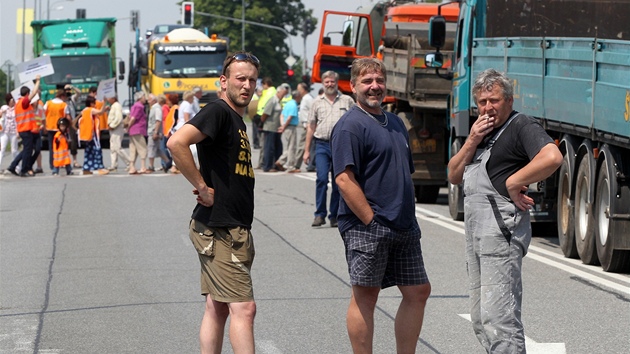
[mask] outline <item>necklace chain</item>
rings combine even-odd
[[[356,106],[360,109],[370,117],[382,126],[386,126],[388,123],[388,118],[384,111],[381,109],[382,114],[385,117],[384,122],[379,121],[376,117],[369,112],[368,112],[364,109],[358,105]]]

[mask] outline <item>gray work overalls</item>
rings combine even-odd
[[[464,200],[466,243],[466,251],[471,307],[471,318],[476,336],[488,353],[526,353],[523,326],[521,320],[522,286],[521,279],[522,257],[526,254],[531,238],[530,217],[528,211],[521,211],[507,198],[499,194],[493,186],[487,172],[486,165],[491,155],[492,147],[501,134],[519,113],[508,120],[479,156],[473,159],[473,162],[465,167],[464,178]]]

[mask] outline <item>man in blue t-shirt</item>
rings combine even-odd
[[[283,154],[278,159],[275,164],[276,168],[283,170],[292,171],[296,169],[297,158],[296,154],[297,148],[297,128],[299,123],[298,110],[298,106],[301,101],[301,93],[297,90],[292,91],[292,99],[287,102],[284,106],[281,115],[281,125],[278,131],[282,134],[282,138],[284,145]]]
[[[414,353],[423,321],[424,310],[431,288],[424,267],[420,242],[421,233],[415,215],[414,187],[411,178],[414,169],[407,131],[402,121],[395,115],[381,110],[381,104],[386,93],[386,76],[384,64],[376,58],[362,58],[354,60],[351,70],[351,88],[357,99],[357,104],[341,117],[332,130],[331,144],[334,175],[342,198],[337,215],[338,227],[344,242],[352,290],[352,295],[347,315],[347,328],[354,352],[372,352],[374,326],[373,315],[380,289],[397,285],[403,297],[396,316],[395,325],[398,352]]]

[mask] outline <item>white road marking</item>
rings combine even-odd
[[[533,354],[566,354],[565,343],[538,343],[525,335],[525,343],[528,353]],[[459,316],[471,322],[471,318],[470,314],[459,314]]]
[[[630,279],[620,274],[607,273],[597,267],[584,265],[579,261],[565,258],[562,256],[536,246],[530,246],[527,258],[538,261],[550,266],[567,272],[573,275],[577,276],[627,295],[630,295]],[[452,223],[445,217],[429,210],[416,206],[416,216],[420,219],[424,221],[430,222],[458,233],[464,235],[465,233],[462,222],[453,222],[463,226],[459,226]],[[573,266],[582,266],[593,272],[599,273],[601,275],[595,275],[576,269]],[[563,262],[569,262],[575,265],[570,266],[560,262],[541,256],[540,254],[551,256]],[[602,278],[603,277],[609,277],[618,280],[624,284],[621,284]]]

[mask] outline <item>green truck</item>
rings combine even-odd
[[[51,20],[40,20],[31,22],[34,38],[33,43],[34,57],[50,56],[55,73],[42,79],[40,84],[42,101],[45,102],[55,97],[56,90],[67,84],[71,84],[79,89],[83,93],[78,109],[82,109],[85,96],[90,86],[97,86],[100,81],[116,77],[115,26],[117,19],[113,18],[99,18],[87,19],[81,18],[79,19]],[[106,115],[102,115],[100,129],[106,129]],[[121,75],[125,69],[121,67]]]

